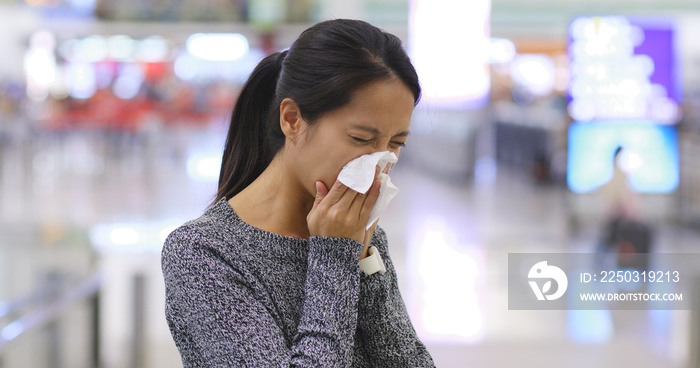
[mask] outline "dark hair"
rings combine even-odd
[[[397,37],[362,21],[339,19],[319,23],[305,30],[287,51],[266,56],[256,67],[243,87],[233,110],[225,148],[223,154],[217,195],[214,203],[223,198],[230,198],[245,188],[261,174],[284,144],[285,137],[279,125],[280,103],[285,98],[291,98],[298,104],[302,118],[311,125],[324,114],[348,104],[356,90],[375,80],[398,78],[411,90],[417,104],[421,92],[416,72]]]
[[[617,159],[617,158],[621,153],[623,150],[623,146],[617,146],[614,152],[613,156],[613,160]]]

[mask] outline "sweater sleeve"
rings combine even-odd
[[[376,273],[369,275],[362,273],[361,278],[359,309],[359,322],[360,336],[364,341],[374,366],[389,368],[410,367],[436,367],[431,356],[417,335],[406,309],[405,304],[399,291],[396,273],[388,251],[386,236],[382,228],[377,227],[375,233],[376,240],[371,244],[377,247],[387,270],[386,274]]]
[[[292,361],[300,366],[309,367],[350,367],[352,363],[352,354],[355,334],[357,327],[360,272],[358,259],[364,246],[354,239],[311,236],[309,240],[309,257],[302,314],[292,350]]]
[[[166,289],[166,317],[172,334],[182,358],[184,367],[319,367],[349,367],[352,362],[352,350],[357,322],[357,306],[359,295],[359,268],[357,260],[362,249],[362,244],[352,239],[325,237],[311,237],[304,302],[298,330],[292,341],[287,341],[279,324],[253,286],[256,281],[245,273],[242,265],[232,265],[219,256],[215,247],[207,247],[208,239],[194,231],[175,231],[167,240],[162,253],[162,266]]]

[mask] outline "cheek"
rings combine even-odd
[[[340,156],[332,154],[328,154],[321,156],[317,159],[317,165],[311,170],[313,177],[311,181],[320,180],[330,189],[337,179],[337,177],[343,167],[352,158],[345,158],[345,156]]]
[[[342,170],[345,164],[367,153],[352,151],[354,152],[343,152],[336,155],[329,155],[323,160],[327,162],[324,165],[324,172],[322,173],[329,188],[335,183],[339,174]]]
[[[299,158],[303,165],[300,169],[300,175],[304,181],[309,181],[312,188],[316,180],[321,180],[328,185],[329,171],[333,166],[333,162],[330,156],[333,156],[333,146],[328,144],[327,132],[319,127],[315,134],[303,144]]]

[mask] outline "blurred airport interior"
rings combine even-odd
[[[180,367],[181,362],[165,321],[160,251],[170,230],[201,214],[215,194],[229,114],[241,85],[263,56],[289,47],[304,28],[333,17],[363,19],[402,38],[420,77],[424,95],[414,113],[410,137],[391,178],[401,190],[378,223],[386,230],[402,294],[416,329],[440,367],[639,367],[700,368],[700,302],[691,310],[508,310],[508,252],[583,253],[619,249],[614,236],[636,230],[629,252],[696,253],[700,250],[700,61],[700,4],[693,0],[354,0],[144,0],[0,0],[0,345],[0,367]]]

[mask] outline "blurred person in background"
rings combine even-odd
[[[265,57],[249,77],[236,102],[225,147],[216,199],[202,216],[181,226],[168,236],[161,254],[166,290],[166,318],[185,367],[215,366],[258,367],[280,366],[313,367],[434,367],[433,360],[414,330],[398,287],[395,270],[388,252],[387,234],[375,223],[366,231],[369,213],[379,195],[378,167],[371,190],[362,195],[336,180],[344,164],[358,157],[387,150],[398,155],[407,138],[413,109],[421,94],[417,75],[398,38],[362,21],[336,20],[320,23],[304,31],[289,50]],[[386,272],[367,272],[359,263],[377,252],[383,256]]]
[[[612,160],[613,173],[609,181],[602,186],[599,191],[606,217],[624,220],[632,220],[637,218],[639,205],[637,195],[630,187],[628,175],[623,167],[622,160],[625,159],[623,146],[619,146],[615,149]]]
[[[622,160],[626,159],[626,152],[622,146],[618,146],[613,155],[613,174],[610,180],[599,189],[605,221],[599,249],[602,253],[611,252],[616,253],[618,266],[637,268],[641,270],[646,269],[646,261],[640,264],[634,256],[635,253],[650,253],[651,231],[649,226],[643,223],[640,214],[640,205],[638,195],[631,187],[628,174]]]

